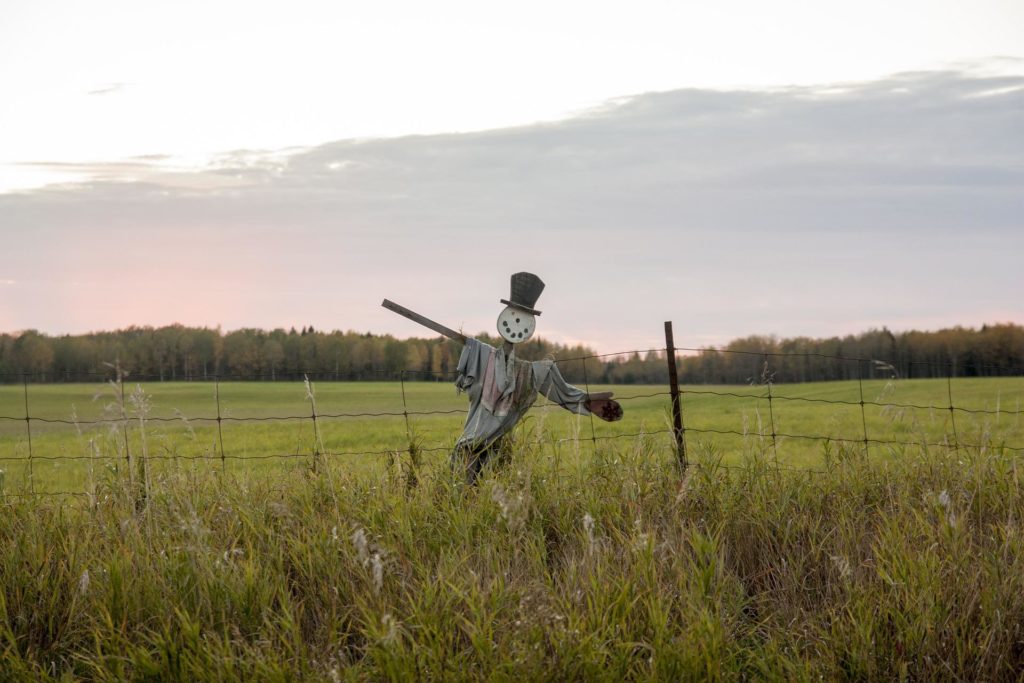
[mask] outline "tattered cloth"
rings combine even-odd
[[[590,415],[584,403],[588,394],[566,382],[552,360],[532,361],[516,360],[514,350],[506,354],[503,348],[496,348],[475,339],[468,339],[459,360],[455,384],[459,392],[466,391],[469,401],[469,410],[463,432],[456,444],[456,449],[477,449],[494,442],[513,428],[540,395],[579,415]]]

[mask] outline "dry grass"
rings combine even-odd
[[[1024,506],[1017,461],[996,451],[905,454],[887,463],[866,462],[857,451],[834,451],[825,476],[775,470],[766,454],[755,454],[737,468],[722,468],[706,449],[683,478],[671,465],[671,454],[650,446],[608,452],[596,461],[556,469],[525,439],[513,458],[470,489],[454,482],[444,467],[420,463],[415,486],[399,460],[380,478],[356,476],[329,461],[278,472],[275,478],[185,471],[156,473],[141,507],[126,474],[101,474],[90,501],[9,498],[0,517],[0,678],[123,680],[605,679],[1014,679],[1024,667],[1024,544],[1019,527]]]

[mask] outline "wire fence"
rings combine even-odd
[[[627,404],[625,429],[600,426],[589,413],[589,437],[578,434],[554,441],[558,443],[590,441],[595,454],[600,443],[672,437],[681,468],[706,465],[686,461],[686,438],[709,440],[724,437],[746,440],[756,438],[771,451],[776,469],[826,475],[828,470],[779,464],[779,447],[786,441],[806,441],[857,447],[868,457],[872,447],[994,451],[1015,454],[1024,452],[1024,437],[1015,433],[1022,443],[1010,443],[983,432],[980,439],[962,438],[956,416],[999,417],[1012,414],[1019,421],[1021,411],[1019,398],[1015,410],[957,404],[954,400],[954,363],[913,362],[945,367],[946,381],[941,397],[926,403],[869,398],[865,392],[865,367],[891,364],[890,360],[848,357],[818,353],[785,353],[730,349],[709,349],[718,353],[757,357],[762,371],[749,385],[724,388],[678,387],[674,381],[665,390],[617,397],[617,401]],[[271,378],[265,373],[213,375],[206,381],[214,388],[212,412],[196,415],[148,415],[130,408],[124,389],[127,382],[157,381],[156,377],[130,377],[116,364],[110,371],[81,374],[92,381],[105,384],[115,399],[115,410],[108,415],[86,419],[32,415],[32,383],[28,374],[20,375],[22,414],[0,414],[0,425],[24,422],[24,454],[17,454],[16,441],[6,434],[7,450],[0,452],[0,461],[21,463],[27,471],[27,491],[1,493],[8,496],[65,496],[88,495],[81,491],[58,490],[36,491],[35,464],[58,461],[124,461],[129,467],[143,455],[133,451],[130,431],[150,423],[205,423],[216,427],[216,447],[204,453],[145,453],[145,461],[210,461],[225,467],[228,461],[308,460],[314,469],[326,458],[393,457],[399,454],[450,453],[455,442],[414,444],[414,420],[463,414],[465,409],[411,410],[405,387],[409,378],[428,375],[440,381],[454,379],[457,373],[445,371],[404,370],[390,375],[400,385],[393,410],[347,412],[317,411],[315,384],[319,376],[334,380],[335,372],[302,372],[308,404],[308,412],[265,415],[237,415],[223,409],[221,394],[222,383]],[[307,422],[311,423],[314,438],[308,451],[236,454],[225,449],[225,424]],[[364,418],[387,418],[404,420],[404,435],[392,445],[366,450],[326,449],[319,429],[329,421]],[[836,398],[825,391],[815,396],[815,383],[799,385],[779,381],[775,373],[780,358],[786,361],[802,358],[819,358],[856,364],[857,372],[849,398]],[[777,427],[778,408],[796,403],[852,409],[859,413],[857,434],[826,433]],[[108,426],[120,436],[120,453],[46,452],[32,437],[53,426],[83,428]],[[921,435],[902,438],[894,432],[881,434],[869,427],[867,411],[918,410],[948,415],[938,439]],[[689,409],[708,399],[724,401],[720,411],[729,412],[728,401],[752,402],[767,408],[767,422],[755,430],[715,424],[698,410],[696,420]],[[666,413],[679,412],[677,425],[663,429],[629,428],[629,401],[663,399]],[[653,353],[674,359],[679,352],[704,352],[710,350],[674,347],[667,324],[667,346],[558,359],[554,363],[582,363],[584,392],[591,393],[586,361]],[[778,389],[800,385],[802,395],[788,395]],[[552,404],[533,405],[532,411],[548,409]],[[1001,368],[1017,378],[1022,374],[1014,369]],[[721,463],[714,465],[728,470],[737,466]],[[669,370],[674,375],[674,361]]]

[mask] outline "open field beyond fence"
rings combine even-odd
[[[0,386],[0,465],[4,492],[83,492],[123,472],[129,457],[146,460],[151,474],[183,470],[221,472],[272,473],[283,467],[309,467],[325,459],[353,472],[377,473],[407,460],[412,442],[421,463],[445,460],[464,418],[465,401],[448,382],[313,382],[311,398],[304,382],[124,382],[122,388],[112,383]],[[962,448],[999,448],[1024,457],[1024,378],[1009,377],[944,380],[883,380],[744,386],[683,386],[681,397],[687,446],[719,453],[724,464],[736,464],[758,453],[767,453],[773,465],[821,470],[840,447],[878,459],[897,459],[910,453]],[[625,410],[625,419],[612,424],[578,417],[540,400],[519,428],[519,440],[533,444],[535,456],[568,467],[596,457],[604,463],[640,451],[653,453],[651,465],[671,465],[674,446],[666,386],[591,386],[591,390],[614,390]]]

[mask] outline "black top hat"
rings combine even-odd
[[[511,289],[510,300],[501,299],[501,303],[523,310],[534,315],[541,315],[540,311],[533,308],[545,285],[538,276],[527,272],[520,272],[511,275]]]

